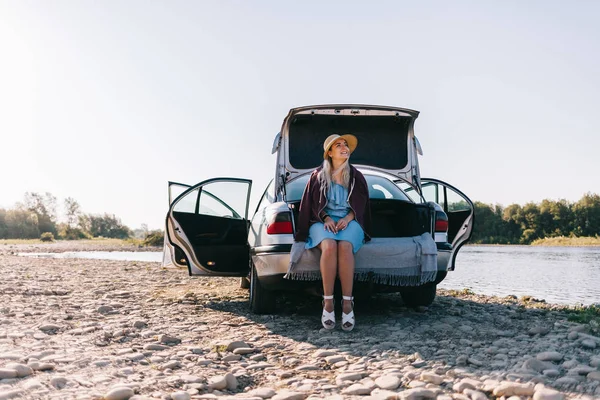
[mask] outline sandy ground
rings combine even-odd
[[[255,315],[249,312],[247,290],[239,288],[239,278],[189,278],[186,271],[164,269],[157,263],[21,257],[12,253],[112,249],[72,243],[48,245],[22,245],[0,249],[0,399],[197,399],[242,398],[264,399],[345,398],[472,400],[495,399],[600,399],[600,338],[590,334],[589,326],[570,322],[561,307],[540,303],[521,303],[514,297],[498,298],[441,291],[431,308],[418,311],[405,307],[398,295],[380,295],[356,304],[357,326],[353,332],[325,331],[320,324],[320,299],[297,293],[281,295],[275,315]]]

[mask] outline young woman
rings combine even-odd
[[[357,145],[357,138],[350,134],[339,135],[335,134],[328,136],[324,142],[324,164],[313,172],[306,187],[301,201],[296,236],[296,241],[306,241],[306,249],[317,247],[321,250],[320,266],[324,295],[322,319],[324,329],[333,329],[336,325],[333,298],[334,284],[337,276],[340,280],[342,292],[342,330],[351,331],[355,325],[353,306],[354,255],[370,237],[368,233],[370,226],[369,191],[365,178],[355,167],[349,164],[349,158]]]

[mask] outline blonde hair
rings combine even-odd
[[[323,196],[327,197],[328,190],[332,183],[333,179],[333,174],[334,172],[331,157],[327,157],[323,163],[323,168],[319,172],[317,176]],[[347,159],[340,167],[341,171],[340,172],[342,180],[342,184],[345,188],[349,189],[350,179],[350,165]]]

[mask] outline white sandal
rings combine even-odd
[[[347,314],[342,311],[342,322],[341,326],[344,331],[351,331],[354,329],[355,323],[355,319],[354,312],[353,310],[348,313]],[[354,308],[354,301],[353,301],[354,297],[352,296],[342,296],[342,310],[343,308],[343,302],[344,300],[352,302],[352,308]]]
[[[331,312],[326,311],[325,308],[325,300],[331,300],[335,297],[332,295],[327,295],[329,296],[324,295],[323,298],[323,309],[321,321],[324,328],[328,330],[334,329],[335,327],[335,309]]]

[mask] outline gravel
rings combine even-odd
[[[513,296],[498,298],[440,290],[433,306],[418,311],[405,307],[397,293],[356,299],[357,327],[351,332],[322,330],[320,318],[321,299],[294,292],[280,298],[277,315],[253,315],[248,310],[248,291],[239,288],[239,278],[189,278],[185,270],[162,269],[158,263],[71,259],[33,258],[15,256],[4,246],[0,248],[0,399],[209,399],[230,398],[259,399],[354,398],[387,399],[532,399],[539,400],[600,398],[600,338],[591,334],[585,325],[570,322],[560,307],[538,302],[522,303]]]

